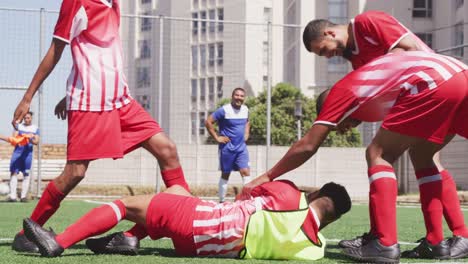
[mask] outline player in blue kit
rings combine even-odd
[[[15,146],[11,159],[10,166],[10,192],[8,200],[10,202],[17,202],[17,187],[18,179],[17,177],[20,172],[23,174],[23,179],[20,200],[22,202],[26,202],[29,189],[30,179],[29,175],[32,163],[33,153],[33,145],[37,145],[39,141],[39,128],[35,125],[32,124],[32,112],[28,112],[25,116],[22,123],[18,124],[17,131],[14,132],[12,137],[8,137],[0,136],[0,139],[5,140]]]
[[[239,171],[242,177],[242,181],[244,185],[251,181],[249,163],[249,156],[246,143],[249,137],[250,125],[248,117],[248,107],[243,104],[245,99],[245,89],[237,87],[233,90],[230,103],[219,108],[206,119],[205,124],[211,136],[219,143],[219,156],[221,175],[219,182],[219,198],[220,202],[224,202],[225,197],[227,190],[227,185],[231,171]],[[218,123],[219,128],[218,134],[215,130],[214,123]]]

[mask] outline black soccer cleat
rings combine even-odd
[[[51,231],[46,230],[38,224],[29,218],[23,219],[23,227],[26,237],[38,246],[41,256],[48,257],[55,257],[59,256],[63,253],[64,249],[58,243],[55,238],[55,233]]]
[[[428,242],[426,238],[421,239],[416,241],[421,243],[413,249],[402,252],[401,257],[408,258],[414,258],[435,259],[446,259],[450,258],[450,249],[449,244],[445,240],[436,245],[433,245]]]
[[[464,257],[468,256],[468,238],[463,237],[459,236],[455,236],[447,240],[450,248],[450,257],[454,259],[464,258]]]
[[[353,239],[347,240],[341,240],[338,244],[339,247],[344,248],[357,248],[362,246],[366,244],[371,240],[375,239],[377,237],[376,236],[369,232],[370,233],[364,233],[364,234]]]
[[[347,256],[355,260],[362,262],[389,263],[398,263],[400,256],[400,248],[398,243],[391,246],[385,246],[381,244],[377,238],[374,239],[369,241],[368,240],[367,244],[357,248],[347,248],[343,249],[343,253]]]
[[[39,252],[39,248],[23,234],[19,233],[15,235],[12,245],[12,249],[15,251],[20,252],[33,253],[37,253]]]
[[[97,238],[93,238],[86,240],[86,246],[92,251],[96,254],[110,254],[133,255],[137,255],[139,248],[139,242],[138,238],[134,236],[130,237],[124,235],[123,232],[118,232],[103,237]]]

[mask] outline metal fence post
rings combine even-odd
[[[162,101],[163,75],[163,50],[164,22],[164,18],[161,14],[159,17],[159,57],[158,68],[159,66],[158,73],[158,112],[157,117],[158,115],[158,121],[161,127],[163,127],[162,118],[162,105],[163,99]],[[161,183],[158,169],[156,169],[156,193],[159,193],[161,190]],[[156,166],[159,167],[159,165]]]
[[[44,42],[44,34],[43,30],[45,23],[45,9],[41,7],[40,11],[39,36],[39,64],[41,61],[43,56]],[[42,179],[41,168],[42,154],[41,156],[42,148],[42,140],[40,140],[38,144],[37,169],[37,189],[36,198],[41,198],[41,181]],[[41,128],[42,110],[43,98],[42,88],[42,84],[39,88],[38,101],[38,127]]]
[[[267,86],[267,119],[266,138],[266,156],[265,154],[266,161],[265,166],[266,164],[266,170],[270,169],[269,162],[269,152],[271,144],[271,97],[272,75],[272,23],[270,20],[267,25],[268,29],[268,66],[267,73],[268,77]]]

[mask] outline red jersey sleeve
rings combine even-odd
[[[86,29],[87,25],[87,20],[86,13],[81,0],[63,0],[61,7],[59,16],[54,31],[54,37],[63,41],[67,43],[70,43],[72,39],[78,35],[82,30]]]
[[[332,87],[330,93],[329,93],[317,118],[313,124],[322,124],[335,126],[346,117],[356,110],[359,105],[359,99],[355,95],[352,90],[352,79],[355,74],[352,72],[346,76]]]
[[[354,24],[355,28],[355,32],[362,32],[362,36],[365,40],[371,44],[376,45],[380,45],[387,52],[394,48],[403,37],[410,33],[397,19],[389,15],[384,12],[376,11],[369,11],[359,15],[355,17]],[[382,55],[378,53],[376,57]]]
[[[295,210],[299,208],[300,201],[301,197],[301,193],[294,183],[290,181],[286,180],[279,180],[265,183],[254,188],[251,192],[252,197],[257,197],[262,196],[268,198],[264,200],[270,201],[265,205],[264,204],[264,209],[275,210]]]

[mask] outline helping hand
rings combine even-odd
[[[17,130],[18,128],[18,124],[22,121],[24,117],[29,111],[30,106],[30,102],[29,102],[24,99],[22,99],[16,108],[15,113],[14,111],[13,119],[11,123],[14,129]]]

